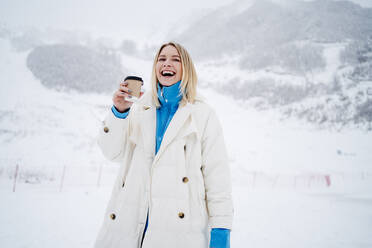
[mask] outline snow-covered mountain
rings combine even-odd
[[[348,2],[326,2],[286,3],[248,1],[218,9],[195,23],[210,28],[203,33],[194,40],[213,38],[207,34],[219,35],[215,28],[220,25],[207,24],[214,18],[221,20],[221,24],[234,23],[236,39],[244,42],[236,54],[232,45],[220,47],[221,54],[220,58],[211,58],[198,51],[187,37],[188,32],[183,33],[186,45],[196,56],[196,64],[200,79],[201,90],[211,97],[215,104],[219,105],[222,96],[231,103],[229,108],[219,107],[229,112],[238,105],[241,109],[233,114],[248,121],[230,133],[230,142],[240,161],[247,159],[245,149],[235,145],[235,141],[244,138],[241,134],[247,125],[265,137],[264,130],[277,121],[284,120],[283,125],[308,126],[308,122],[317,123],[309,127],[331,127],[336,130],[371,129],[372,116],[371,101],[371,39],[362,39],[369,29],[364,23],[368,22],[371,11]],[[103,114],[111,103],[110,95],[116,84],[127,74],[142,75],[146,82],[145,89],[149,89],[151,61],[155,48],[138,46],[133,41],[125,40],[121,45],[115,45],[104,39],[94,40],[85,35],[62,31],[49,32],[35,29],[12,30],[2,25],[0,29],[1,53],[1,101],[0,134],[2,149],[1,158],[27,159],[28,163],[34,165],[51,161],[62,161],[68,157],[69,163],[94,164],[103,162],[95,145],[94,136]],[[267,54],[283,49],[282,60],[292,61],[300,70],[291,69],[283,64],[272,65],[270,61],[255,68],[242,67],[240,63],[251,56],[249,50],[251,46],[274,46],[275,42],[269,40],[266,45],[257,42],[244,32],[244,24],[263,36],[271,32],[264,32],[264,28],[276,22],[283,27],[306,12],[310,17],[303,16],[299,21],[310,25],[307,19],[318,20],[322,15],[326,19],[327,8],[337,21],[348,13],[356,13],[348,23],[362,23],[358,30],[365,30],[351,39],[355,30],[346,27],[347,32],[337,31],[335,37],[343,37],[332,41],[304,40],[305,34],[298,23],[287,27],[282,33],[278,30],[280,44],[269,50]],[[261,118],[270,120],[261,125],[262,131],[258,132],[255,122],[259,123]],[[212,51],[220,43],[216,40],[211,46],[198,46]],[[343,151],[345,149],[330,145],[331,149]],[[257,152],[260,147],[252,147],[252,154]],[[263,167],[271,167],[270,162],[265,161]],[[294,161],[287,161],[282,164],[294,165]],[[81,153],[94,155],[82,158]],[[324,168],[324,163],[319,161],[319,168]],[[276,144],[283,149],[280,141],[276,140]],[[315,28],[312,33],[321,36]],[[236,124],[226,125],[228,130]],[[336,15],[334,8],[343,14]],[[296,147],[289,145],[288,152]],[[228,120],[236,118],[228,116]],[[305,120],[299,122],[298,117]],[[309,168],[307,163],[303,168]]]
[[[33,50],[22,52],[17,51],[8,40],[0,39],[1,58],[0,63],[2,70],[0,74],[0,143],[1,147],[0,156],[4,165],[15,165],[17,161],[28,166],[50,165],[59,166],[64,164],[75,165],[98,165],[106,162],[98,150],[95,139],[98,129],[105,114],[109,110],[111,103],[111,93],[95,93],[88,90],[84,91],[75,91],[71,90],[57,91],[53,88],[47,87],[31,71],[27,65],[27,60]],[[250,169],[273,171],[278,170],[313,170],[317,171],[330,170],[341,171],[354,169],[367,170],[366,163],[371,160],[368,152],[369,136],[360,130],[346,130],[340,133],[330,133],[324,136],[329,130],[314,132],[312,126],[294,119],[289,119],[281,122],[282,114],[275,109],[268,109],[261,111],[250,108],[228,95],[215,90],[214,81],[208,81],[200,90],[217,110],[222,119],[232,160],[238,169],[247,166],[244,161],[249,161]],[[145,89],[150,90],[149,73],[151,69],[151,61],[140,59],[126,55],[122,55],[122,61],[127,61],[128,71],[138,72],[145,77]],[[333,160],[344,154],[360,154],[354,159],[340,163],[324,162]],[[206,80],[209,75],[205,75],[206,69],[201,66],[199,75]],[[313,153],[324,154],[319,156],[314,167]],[[317,144],[328,144],[328,148],[318,147]],[[271,155],[267,155],[267,144],[271,144],[269,150]],[[297,136],[303,137],[299,146]],[[343,140],[339,146],[335,139]],[[334,138],[324,139],[329,134]],[[291,156],[294,150],[297,156]],[[255,142],[246,142],[250,140]]]
[[[366,129],[370,129],[372,120],[372,10],[347,1],[271,1],[259,1],[237,2],[211,12],[192,24],[182,33],[172,38],[185,44],[196,56],[203,73],[202,83],[208,82],[210,87],[214,87],[222,93],[227,94],[243,103],[260,109],[277,108],[284,116],[300,118],[327,127],[357,126]]]
[[[169,37],[179,40],[193,51],[200,58],[220,58],[224,55],[230,56],[234,54],[244,55],[240,60],[242,68],[249,68],[253,66],[249,61],[257,62],[265,53],[269,53],[286,44],[298,41],[304,41],[333,43],[342,42],[348,39],[364,40],[372,35],[372,9],[363,8],[353,3],[346,1],[319,0],[306,2],[302,1],[281,1],[258,0],[249,2],[242,6],[242,1],[235,2],[231,5],[215,10],[194,23],[178,37]],[[273,65],[273,61],[268,58],[262,58],[267,61],[261,65],[254,65],[259,68]],[[251,54],[254,50],[257,54]],[[275,61],[274,65],[279,65]]]
[[[27,58],[27,65],[31,72],[47,87],[62,90],[66,88],[86,92],[111,92],[117,87],[117,83],[127,73],[121,63],[119,57],[109,51],[98,52],[83,46],[59,44],[57,45],[50,45],[37,47],[31,52]]]
[[[343,6],[350,6],[350,12],[366,13],[363,9],[353,4],[342,2],[337,6],[327,2],[283,4],[281,0],[270,2],[241,1],[211,13],[200,13],[201,18],[210,17],[209,25],[201,35],[202,44],[183,43],[195,59],[200,85],[199,91],[216,111],[221,121],[228,151],[232,177],[235,217],[231,240],[232,247],[275,247],[279,244],[284,247],[326,248],[331,247],[372,247],[371,231],[372,134],[368,125],[371,121],[371,50],[370,39],[351,38],[327,41],[297,39],[296,33],[302,31],[285,16],[291,11],[297,15],[297,8],[314,12],[316,4],[323,8],[340,8],[340,19],[345,14]],[[158,44],[143,46],[132,40],[125,40],[120,44],[111,43],[110,38],[94,39],[83,33],[31,28],[14,29],[0,25],[0,193],[2,201],[0,219],[0,247],[68,247],[79,248],[92,246],[102,219],[118,167],[104,159],[96,143],[96,136],[102,120],[111,107],[111,91],[117,86],[116,77],[122,78],[128,74],[142,75],[145,80],[145,91],[150,89],[149,81],[153,57]],[[287,20],[288,28],[281,37],[289,36],[288,40],[263,44],[266,39],[256,40],[242,37],[254,45],[266,47],[265,55],[248,47],[213,47],[220,41],[208,39],[208,33],[231,22],[242,26],[254,9],[261,11],[256,21]],[[208,56],[202,50],[209,51],[209,45],[218,52],[216,57]],[[256,33],[264,32],[265,25],[252,26]],[[196,26],[208,20],[201,19],[192,21]],[[271,6],[270,17],[262,6]],[[182,28],[181,36],[185,34],[193,29]],[[242,36],[249,32],[240,27]],[[241,23],[233,20],[239,15]],[[365,33],[369,27],[360,27]],[[325,16],[328,11],[320,10]]]

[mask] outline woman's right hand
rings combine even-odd
[[[125,82],[121,82],[118,90],[114,92],[113,99],[113,103],[116,108],[119,112],[124,112],[132,106],[133,102],[128,101],[124,98],[131,97],[131,90],[125,86],[127,86],[127,83]]]

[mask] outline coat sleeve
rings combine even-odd
[[[98,135],[98,144],[104,156],[108,159],[114,162],[119,162],[123,159],[125,152],[124,152],[128,141],[131,127],[130,123],[131,121],[131,113],[124,119],[116,117],[114,113],[110,110],[108,114],[103,122]]]
[[[211,228],[222,228],[231,229],[232,227],[233,211],[233,206],[231,192],[231,186],[230,171],[228,163],[228,157],[226,149],[221,125],[215,112],[211,110],[202,137],[202,169],[204,180],[206,198],[209,215],[209,224]]]

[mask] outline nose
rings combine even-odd
[[[170,67],[171,65],[170,61],[168,59],[164,61],[163,66],[164,67]]]

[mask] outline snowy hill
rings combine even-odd
[[[253,57],[246,53],[247,51],[251,53],[255,50],[261,55],[277,49],[285,44],[297,41],[308,41],[332,43],[342,42],[348,39],[362,40],[371,36],[372,32],[372,9],[363,8],[353,3],[345,1],[311,1],[307,2],[299,1],[285,1],[281,4],[280,1],[261,0],[259,1],[249,1],[242,6],[242,1],[238,1],[229,6],[223,7],[210,13],[194,23],[178,37],[171,37],[179,40],[192,49],[193,53],[203,58],[210,57],[219,58],[223,55],[240,54],[244,51],[243,62],[247,63],[251,60],[256,60],[260,57]],[[271,65],[272,61],[267,61],[264,66]],[[201,44],[208,44],[208,46],[201,46]]]
[[[221,94],[205,86],[201,92],[216,110],[222,122],[229,155],[232,174],[235,215],[234,228],[232,234],[232,247],[243,247],[247,244],[262,248],[275,246],[279,242],[288,247],[297,247],[300,242],[305,247],[364,247],[372,244],[369,228],[372,170],[371,166],[372,156],[370,152],[372,133],[348,129],[337,132],[315,129],[310,125],[293,120],[279,121],[281,115],[275,110],[258,111],[252,108],[247,108],[231,97]],[[91,247],[101,223],[117,167],[104,159],[96,144],[95,138],[102,119],[111,106],[111,95],[72,91],[58,91],[44,86],[29,70],[26,62],[30,51],[18,52],[8,40],[0,39],[0,103],[0,194],[5,203],[1,207],[0,221],[1,247],[72,247],[76,248]],[[135,71],[139,68],[151,69],[151,62],[124,55],[123,60],[129,62],[128,70]],[[313,229],[320,233],[314,240]],[[15,169],[19,167],[19,176],[15,177]],[[17,182],[16,190],[12,191],[13,182]],[[147,78],[145,87],[149,89]],[[206,78],[201,69],[201,76]]]
[[[40,81],[47,87],[62,90],[75,90],[85,92],[112,92],[116,86],[115,82],[120,81],[121,77],[127,73],[121,64],[120,58],[113,53],[107,52],[98,52],[83,46],[75,45],[58,44],[56,45],[47,45],[36,47],[29,55],[27,59],[27,66]]]
[[[100,123],[111,103],[111,93],[106,94],[86,93],[71,91],[58,91],[45,87],[32,73],[28,68],[26,61],[31,52],[17,52],[12,48],[11,43],[5,40],[1,40],[1,53],[5,55],[0,59],[2,71],[0,75],[1,86],[0,109],[1,113],[0,124],[1,129],[0,138],[1,146],[0,157],[5,160],[4,165],[12,165],[20,161],[28,166],[49,165],[60,166],[64,164],[77,165],[97,165],[105,163],[95,143],[95,136]],[[283,121],[280,112],[268,109],[263,112],[249,108],[229,96],[225,96],[206,86],[214,83],[210,81],[200,90],[218,110],[224,124],[228,139],[232,160],[240,161],[239,167],[244,168],[244,161],[255,159],[260,159],[249,164],[249,168],[268,171],[273,170],[294,169],[321,171],[327,170],[338,171],[358,170],[362,171],[370,169],[365,165],[370,158],[367,147],[369,143],[369,133],[365,134],[361,131],[350,129],[340,133],[329,133],[345,141],[342,145],[338,146],[330,139],[329,149],[317,147],[318,142],[328,144],[322,137],[328,130],[312,132],[313,127],[305,122],[299,122],[295,119]],[[143,60],[128,56],[123,56],[123,60],[128,61],[128,71],[135,71],[139,69],[151,68],[151,61]],[[354,164],[356,160],[352,160],[342,165],[330,162],[324,163],[324,159],[328,158],[332,161],[345,153],[361,154],[354,158],[361,161]],[[314,166],[314,158],[304,159],[314,153],[324,154]],[[301,154],[303,162],[299,162],[295,157],[287,156],[294,150],[298,150],[297,154]],[[265,155],[265,147],[268,142],[273,145],[270,156]],[[299,146],[297,138],[298,134],[304,138],[304,147]],[[299,131],[286,133],[289,126]],[[200,70],[200,77],[207,78],[205,71]],[[150,90],[147,74],[145,89]],[[307,147],[309,143],[313,144],[310,153]],[[255,142],[246,144],[246,140],[255,140]],[[274,158],[280,166],[271,163]],[[284,146],[283,139],[289,141]]]
[[[232,175],[235,214],[234,227],[231,236],[232,247],[274,247],[280,244],[286,247],[326,248],[331,247],[369,247],[372,243],[370,234],[372,165],[371,145],[372,133],[361,128],[322,129],[305,121],[283,118],[283,113],[273,106],[315,100],[303,106],[305,110],[323,98],[308,98],[315,90],[287,93],[293,88],[301,90],[307,79],[298,75],[270,70],[243,70],[231,61],[207,60],[196,64],[201,81],[200,90],[217,112],[222,124],[227,145]],[[38,70],[31,71],[27,63],[36,47],[48,48],[71,43],[43,38],[37,41],[3,31],[5,38],[0,38],[0,153],[0,193],[2,201],[0,219],[0,246],[8,248],[32,247],[60,247],[87,248],[92,246],[100,225],[118,167],[105,159],[99,150],[95,138],[102,119],[111,107],[111,93],[99,93],[84,89],[78,90],[65,82],[59,87],[52,87],[38,78]],[[139,56],[111,48],[119,57],[126,71],[145,77],[145,89],[149,90],[149,75],[152,61]],[[317,82],[334,76],[334,71],[339,65],[339,53],[345,46],[340,42],[337,46],[331,43],[326,50],[326,69],[313,77]],[[270,76],[278,80],[277,84],[257,84],[246,93],[244,78],[255,81]],[[354,81],[350,79],[349,84],[338,84],[338,89],[351,94],[356,89],[366,91],[369,87],[369,82],[361,83],[356,87],[350,87]],[[90,54],[99,54],[96,44],[85,43],[79,38],[72,47],[92,49]],[[258,93],[271,101],[278,100],[270,105],[256,101]],[[46,58],[51,59],[57,49],[50,50]],[[85,64],[73,63],[78,68],[84,68]],[[257,106],[247,100],[255,97]],[[236,86],[228,88],[224,81],[229,83]],[[37,58],[32,64],[40,65]],[[72,61],[77,57],[71,56],[67,58]],[[49,76],[56,75],[47,70]],[[269,95],[267,88],[273,89]]]
[[[175,32],[169,31],[168,38],[178,40],[188,48],[197,64],[201,87],[211,88],[238,101],[242,105],[260,110],[274,109],[281,113],[281,118],[293,118],[312,123],[316,126],[338,130],[344,128],[358,128],[371,131],[372,115],[372,10],[347,1],[251,1],[237,1],[231,4],[214,10],[197,12],[193,19],[188,17],[180,21],[182,25],[172,26],[171,31],[179,27]],[[150,63],[157,45],[150,43],[144,47],[132,40],[123,40],[121,44],[115,44],[108,39],[95,40],[83,33],[76,34],[66,31],[29,29],[11,30],[3,25],[0,29],[0,36],[9,41],[16,51],[28,51],[27,64],[35,77],[48,87],[61,90],[73,90],[83,92],[111,92],[115,87],[115,81],[120,80],[123,74],[139,73],[149,79],[149,73],[140,66],[136,68],[136,64]]]
[[[98,95],[85,95],[81,96],[77,93],[66,93],[49,90],[36,79],[26,65],[26,60],[28,53],[21,53],[15,52],[7,41],[1,39],[0,46],[2,56],[0,60],[1,73],[0,80],[0,107],[1,146],[0,155],[4,161],[3,165],[19,162],[28,164],[30,166],[54,165],[61,166],[64,162],[79,164],[86,164],[86,159],[80,156],[83,149],[87,153],[92,153],[92,162],[97,160],[97,149],[93,134],[96,132],[95,127],[100,122],[99,118],[92,113],[92,103],[99,107],[111,99]]]
[[[370,130],[372,119],[372,54],[372,10],[347,1],[330,1],[247,1],[238,1],[230,5],[212,12],[192,24],[181,34],[174,38],[187,46],[197,57],[203,77],[201,81],[221,92],[239,100],[242,104],[259,109],[268,109],[275,108],[286,117],[294,117],[313,123],[318,126],[337,129],[347,126]]]
[[[239,1],[211,12],[198,11],[199,18],[186,23],[189,17],[185,17],[180,33],[169,32],[184,44],[195,60],[199,79],[199,91],[216,111],[221,121],[228,150],[232,179],[235,218],[231,238],[231,246],[264,248],[281,246],[291,248],[372,247],[371,225],[372,213],[372,131],[372,78],[371,11],[345,1],[330,1],[300,2],[276,0],[271,2],[265,1]],[[112,91],[126,74],[142,75],[145,80],[145,91],[150,89],[149,81],[153,56],[159,43],[146,45],[127,39],[116,45],[109,38],[93,39],[87,33],[35,28],[13,28],[0,24],[0,198],[0,248],[30,247],[87,248],[92,246],[101,223],[118,167],[104,158],[96,143],[96,136],[102,120],[112,104]]]

